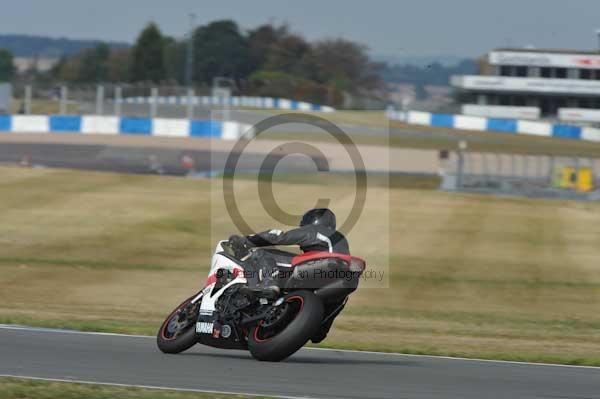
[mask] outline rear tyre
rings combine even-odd
[[[292,319],[280,331],[264,328],[262,322],[250,330],[248,337],[248,348],[253,357],[262,361],[278,362],[290,356],[304,346],[313,335],[319,331],[324,314],[324,308],[322,302],[312,291],[297,291],[286,296],[285,300],[290,313],[284,316]]]
[[[198,316],[197,308],[202,300],[198,300],[195,305],[190,303],[198,294],[195,295],[187,299],[174,310],[165,320],[161,326],[157,334],[157,344],[161,352],[169,354],[176,354],[187,350],[198,342],[197,336],[195,330],[195,326]]]

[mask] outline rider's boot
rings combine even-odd
[[[258,282],[253,286],[242,287],[241,292],[246,294],[258,297],[263,297],[269,299],[274,299],[278,297],[280,293],[280,289],[275,280],[279,272],[275,262],[272,258],[263,258],[257,261],[263,264],[258,271]]]

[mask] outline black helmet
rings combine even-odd
[[[324,208],[319,208],[317,209],[313,209],[308,211],[304,214],[300,223],[300,227],[308,225],[315,225],[324,226],[334,230],[336,229],[336,219],[335,215],[331,210]]]

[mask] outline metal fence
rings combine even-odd
[[[15,85],[13,93],[13,99],[12,113],[22,114],[95,115],[102,115],[180,118],[200,118],[208,116],[208,111],[196,102],[190,101],[185,104],[171,104],[159,101],[159,97],[187,97],[204,96],[210,94],[210,88],[197,88],[192,90],[179,86],[163,86],[159,87],[140,85],[55,85],[38,83],[34,85]],[[156,98],[156,101],[148,101],[144,103],[128,103],[126,99],[139,98]]]
[[[463,191],[499,194],[572,199],[600,200],[600,158],[541,155],[510,154],[460,151],[455,151],[447,154],[441,162],[443,180],[442,189],[454,191]]]
[[[209,119],[211,110],[243,107],[330,112],[335,111],[332,107],[291,99],[267,97],[258,97],[254,95],[246,95],[240,96],[228,89],[220,87],[196,87],[192,89],[180,86],[153,86],[130,84],[114,85],[110,84],[94,85],[57,85],[38,83],[34,84],[16,84],[14,92],[14,100],[11,113],[22,114],[93,115],[199,119]]]

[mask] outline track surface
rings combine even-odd
[[[138,385],[195,390],[219,391],[289,397],[348,398],[578,398],[597,398],[600,391],[600,368],[557,366],[399,355],[304,349],[282,363],[264,363],[253,360],[247,352],[219,350],[198,346],[181,355],[165,355],[157,351],[154,338],[105,334],[84,333],[0,326],[0,376],[22,376],[106,383]]]
[[[182,167],[181,159],[185,156],[194,160],[194,170],[199,173],[220,172],[224,170],[229,153],[221,151],[201,150],[189,150],[181,148],[135,147],[108,145],[82,144],[0,142],[0,163],[19,164],[24,158],[32,165],[47,167],[66,168],[84,170],[107,171],[124,173],[157,174],[160,169],[160,174],[175,175],[186,175],[189,171]],[[307,159],[275,155],[268,158],[262,154],[244,153],[240,158],[238,165],[240,170],[259,170],[265,160],[265,165],[269,170],[279,165],[281,170],[300,172],[309,172],[315,170],[315,166]],[[326,162],[322,159],[316,158],[312,161],[320,165]]]

